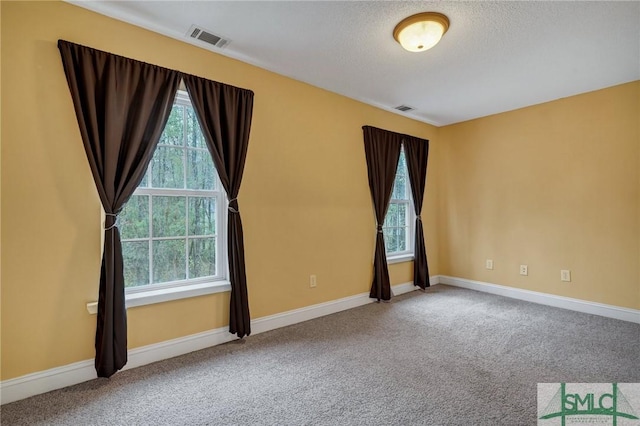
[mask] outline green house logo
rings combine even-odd
[[[607,389],[603,391],[602,384],[573,384],[573,391],[567,391],[567,383],[560,383],[556,392],[543,410],[539,413],[539,420],[559,419],[562,426],[569,424],[590,424],[594,423],[618,425],[619,419],[627,419],[634,421],[639,419],[625,394],[620,390],[617,383],[606,384]],[[546,423],[539,421],[540,426]]]

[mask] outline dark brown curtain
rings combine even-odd
[[[96,349],[95,367],[99,377],[110,377],[127,363],[127,335],[122,250],[120,236],[116,223],[117,215],[141,181],[169,116],[180,79],[181,73],[64,41],[59,39],[58,45],[74,105],[83,143],[102,205],[106,214],[104,244],[100,281],[95,345]]]
[[[391,291],[383,232],[384,221],[389,204],[401,151],[402,135],[373,127],[369,126],[363,126],[365,151],[368,173],[368,178],[376,220],[376,242],[374,260],[374,272],[372,285],[369,297],[379,300],[391,300]]]
[[[414,260],[414,285],[424,289],[430,286],[429,277],[429,272],[426,253],[422,220],[421,215],[426,178],[429,142],[430,141],[410,136],[404,136],[403,140],[414,207],[416,216],[415,231]]]
[[[229,331],[241,338],[250,334],[250,318],[247,291],[242,223],[237,199],[241,183],[248,145],[252,115],[254,93],[250,90],[242,89],[194,76],[185,75],[183,78],[196,113],[222,184],[229,198],[228,219],[228,256],[231,290]]]

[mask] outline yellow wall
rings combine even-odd
[[[99,15],[62,2],[1,2],[1,122],[2,266],[1,318],[2,380],[94,357],[95,316],[88,315],[84,304],[96,300],[101,252],[101,208],[86,160],[56,44],[59,38],[253,90],[255,94],[254,118],[244,178],[239,198],[244,224],[251,317],[256,318],[368,291],[372,273],[374,223],[367,181],[361,126],[367,124],[432,140],[424,212],[431,275],[450,275],[631,308],[640,309],[640,82],[620,86],[442,128],[435,128]],[[224,326],[228,316],[228,294],[219,294],[129,309],[129,348],[133,348]],[[393,284],[411,281],[412,262],[389,265]],[[560,283],[559,269],[571,269],[573,282]],[[517,275],[520,263],[529,265],[529,277]],[[318,288],[308,288],[309,274],[318,275]],[[495,261],[494,271],[483,269],[487,257]]]
[[[636,309],[640,309],[640,82],[631,83],[518,110],[440,128],[440,142],[446,147],[442,157],[440,184],[440,274],[465,278]],[[572,283],[560,282],[560,269],[571,269]],[[519,276],[519,264],[528,264],[529,276]],[[494,260],[494,270],[485,270],[485,261],[488,257]]]
[[[34,2],[1,2],[2,99],[2,306],[2,380],[94,357],[95,316],[87,314],[85,303],[96,300],[101,256],[101,208],[85,156],[56,43],[62,39],[253,90],[255,94],[254,118],[244,178],[239,198],[245,230],[246,258],[251,315],[256,318],[368,291],[372,273],[374,222],[368,186],[361,125],[371,125],[432,140],[424,214],[432,275],[438,274],[436,212],[438,204],[437,177],[438,129],[218,55],[64,3]],[[228,316],[227,293],[129,309],[129,348],[136,347],[224,326]],[[411,262],[390,266],[393,285],[411,280]],[[318,276],[318,288],[310,289],[308,285],[310,273]]]

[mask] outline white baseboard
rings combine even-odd
[[[439,283],[517,299],[579,312],[597,315],[624,321],[636,323],[640,324],[640,310],[620,307],[577,299],[499,285],[478,281],[447,276],[437,276]]]
[[[0,396],[1,404],[8,403],[46,392],[91,380],[96,378],[93,360],[86,360],[71,364],[42,371],[7,380],[0,382]],[[192,352],[231,341],[236,339],[235,335],[230,334],[227,327],[216,329],[129,350],[128,355],[128,363],[122,370],[129,369]],[[276,329],[367,304],[374,301],[367,292],[360,294],[256,319],[251,322],[252,335]],[[418,289],[410,282],[391,287],[395,296]],[[438,280],[431,277],[431,283],[435,284]]]
[[[431,276],[430,285],[445,284],[517,299],[636,323],[640,323],[640,311],[592,302],[525,290],[477,281],[447,276]],[[96,378],[93,359],[70,364],[0,382],[0,399],[3,404],[90,380]],[[229,333],[227,327],[216,329],[133,349],[128,352],[128,362],[123,370],[133,368],[235,340],[235,336]],[[252,320],[252,334],[257,334],[368,304],[374,301],[368,292]],[[412,282],[392,286],[393,295],[397,296],[417,289]]]
[[[96,373],[93,367],[93,360],[85,360],[39,372],[29,374],[12,379],[5,380],[0,383],[0,396],[2,404],[8,403],[53,390],[84,382],[96,378]]]

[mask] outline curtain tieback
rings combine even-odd
[[[418,221],[421,221],[421,215],[417,215],[416,218]]]
[[[228,209],[231,213],[239,213],[239,207],[238,205],[237,198],[232,198],[234,199],[229,200],[229,204]]]
[[[109,213],[105,213],[106,218],[105,221],[105,226],[106,224],[110,220],[114,222],[110,225],[111,226],[105,227],[105,231],[108,231],[116,227],[117,225],[117,220],[118,216],[117,214]]]
[[[381,225],[377,225],[377,233],[383,233],[383,226]]]

